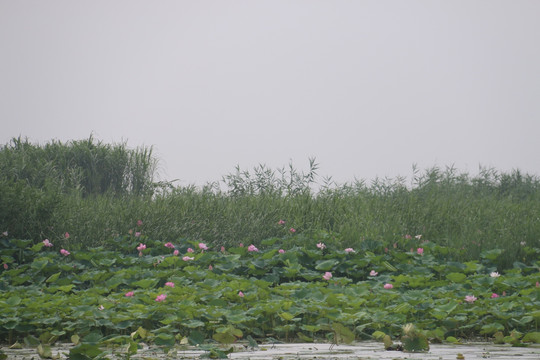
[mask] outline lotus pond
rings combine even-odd
[[[108,358],[114,352],[130,357],[149,344],[167,353],[182,346],[197,346],[209,356],[226,357],[231,345],[240,342],[253,349],[262,343],[297,342],[324,342],[340,344],[363,340],[380,340],[407,343],[407,330],[413,327],[421,342],[458,344],[469,339],[482,339],[493,343],[522,346],[540,342],[538,327],[540,319],[540,249],[523,245],[524,262],[515,262],[512,268],[499,268],[505,252],[497,249],[482,252],[479,260],[463,262],[453,260],[462,250],[443,247],[417,236],[398,239],[391,245],[365,240],[359,248],[333,248],[320,239],[297,241],[294,234],[280,238],[269,238],[258,246],[212,247],[197,241],[163,242],[135,234],[111,240],[111,247],[83,250],[60,248],[49,241],[38,242],[3,237],[0,241],[0,342],[6,347],[34,347],[42,358],[53,358],[51,344],[70,342],[69,357],[73,359]],[[423,344],[413,344],[411,350],[426,348]]]

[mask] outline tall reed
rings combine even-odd
[[[157,161],[152,155],[152,148],[129,149],[125,143],[111,145],[95,140],[92,135],[88,139],[73,141],[66,143],[54,140],[42,146],[30,143],[28,139],[14,138],[7,144],[0,148],[0,176],[7,181],[23,181],[32,187],[40,188],[45,186],[46,182],[53,183],[62,192],[80,191],[83,196],[98,195],[109,193],[119,196],[129,194],[141,195],[152,190],[155,175],[157,168]]]

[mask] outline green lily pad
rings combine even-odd
[[[446,275],[446,278],[450,281],[457,283],[460,283],[464,281],[467,277],[465,274],[461,273],[450,273]]]
[[[522,341],[524,343],[534,343],[539,344],[540,342],[540,332],[529,332],[523,336]]]

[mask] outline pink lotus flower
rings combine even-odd
[[[165,300],[167,296],[166,294],[161,294],[157,296],[155,300],[157,302],[161,302],[165,301]]]
[[[540,287],[540,282],[537,281],[536,283],[536,287]]]
[[[200,249],[204,251],[204,250],[208,250],[208,246],[207,248],[206,244],[202,243],[200,243],[198,244],[199,248]]]
[[[412,239],[412,236],[408,234],[407,234],[403,236],[405,237],[403,238],[408,239]]]
[[[478,299],[473,295],[468,295],[466,296],[465,297],[465,301],[472,304],[473,303]]]
[[[70,255],[70,252],[64,249],[61,249],[60,252],[62,255],[66,256]]]
[[[125,297],[132,297],[134,296],[134,292],[132,291],[128,291],[130,292],[125,293]]]
[[[50,239],[47,239],[43,240],[43,245],[46,247],[51,247],[54,245],[48,240]]]
[[[422,248],[417,248],[417,254],[422,255],[423,255],[424,249]]]
[[[222,245],[220,250],[223,254],[226,250],[224,246],[223,246]]]
[[[137,222],[137,226],[139,226],[139,227],[143,225],[143,224],[142,220],[138,220]]]
[[[70,236],[70,235],[67,231],[64,235],[64,236],[67,240]]]
[[[356,251],[352,248],[346,248],[344,251],[347,253],[352,253],[350,252],[354,253]]]
[[[7,263],[4,263],[3,266],[4,269],[7,270],[8,270],[9,267]]]
[[[171,248],[172,249],[176,247],[170,242],[167,242],[164,246],[168,248]]]
[[[243,292],[241,291],[239,291],[238,296],[242,298],[245,296]]]
[[[491,272],[490,275],[490,277],[496,278],[501,276],[500,275],[498,272]]]
[[[393,285],[389,283],[387,283],[384,285],[384,289],[392,289],[393,287]]]
[[[498,294],[494,293],[492,293],[491,298],[497,298],[500,296]]]
[[[280,248],[278,252],[281,254],[285,253],[285,250],[281,249]]]
[[[252,246],[251,244],[248,248],[248,252],[257,252],[260,250],[252,244]]]
[[[291,233],[295,233],[297,231],[295,229],[291,227],[289,230]]]
[[[136,249],[140,252],[145,249],[146,249],[146,245],[141,243],[140,243],[138,247]]]
[[[329,280],[333,277],[332,276],[331,272],[325,272],[324,276],[323,274],[323,279],[328,281]]]
[[[278,222],[278,225],[284,225],[285,223],[285,221],[280,219]]]
[[[173,288],[175,287],[175,284],[172,282],[166,282],[165,285],[166,286]]]
[[[213,270],[213,266],[210,264],[208,268],[211,272]]]
[[[389,251],[387,247],[385,247],[384,252],[387,253],[389,252],[387,251]]]
[[[326,245],[323,243],[321,242],[317,244],[317,248],[321,249],[321,250],[326,248]]]
[[[373,277],[377,276],[378,274],[379,273],[373,270],[372,269],[369,275]]]
[[[188,253],[192,253],[195,251],[191,248],[188,248],[187,251]]]
[[[174,256],[178,256],[179,254],[179,250],[174,250],[173,253]]]
[[[141,236],[141,232],[135,232],[135,237],[140,237]]]
[[[194,260],[194,257],[185,256],[181,259],[184,261],[189,261]]]
[[[8,231],[5,231],[1,234],[4,236],[8,236]]]
[[[244,244],[243,243],[239,243],[239,247],[244,247]]]

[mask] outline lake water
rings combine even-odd
[[[540,345],[534,345],[526,348],[501,345],[496,345],[489,343],[469,343],[461,345],[443,344],[431,344],[429,353],[408,353],[396,351],[385,351],[382,343],[376,342],[359,342],[352,345],[342,345],[331,347],[328,343],[294,344],[260,344],[258,349],[250,350],[242,346],[235,346],[236,351],[227,356],[231,359],[333,359],[389,360],[406,359],[429,360],[453,360],[458,359],[458,354],[462,354],[465,360],[488,359],[512,359],[516,357],[521,360],[540,360]],[[206,352],[191,346],[186,349],[179,349],[167,356],[160,348],[144,346],[131,359],[198,359]],[[10,360],[39,359],[37,351],[30,348],[14,350],[2,348]],[[66,359],[71,344],[64,344],[53,349],[53,355],[59,355],[59,359]],[[113,358],[121,359],[122,355]]]

